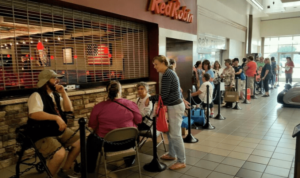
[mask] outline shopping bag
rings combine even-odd
[[[168,126],[168,124],[166,118],[166,106],[163,105],[163,102],[160,95],[159,98],[159,99],[157,107],[158,107],[157,111],[156,115],[157,113],[157,122],[156,127],[157,125],[157,130],[163,132],[167,132],[169,131]]]
[[[234,91],[234,88],[232,88],[226,91],[225,92],[225,96],[224,101],[227,102],[238,102],[239,100],[239,96],[238,92]]]

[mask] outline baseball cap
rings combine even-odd
[[[45,70],[41,71],[38,77],[38,81],[39,80],[37,84],[38,89],[39,88],[41,87],[48,82],[51,78],[55,77],[60,78],[64,77],[64,75],[60,75],[56,73],[52,70]]]

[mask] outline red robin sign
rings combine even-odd
[[[149,11],[150,11],[156,14],[159,14],[170,17],[170,18],[183,21],[188,23],[192,23],[193,21],[193,14],[190,13],[190,9],[187,9],[186,6],[179,6],[181,5],[179,0],[169,0],[166,2],[163,1],[165,0],[151,0],[149,7]]]

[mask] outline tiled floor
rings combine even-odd
[[[283,108],[277,102],[277,92],[281,92],[282,88],[271,91],[271,97],[267,98],[260,98],[255,100],[251,100],[251,104],[239,104],[243,110],[221,109],[222,115],[226,117],[226,120],[216,120],[212,119],[211,122],[216,128],[215,130],[193,130],[193,135],[200,140],[198,143],[190,144],[185,144],[187,160],[187,168],[175,171],[166,170],[158,173],[153,173],[142,170],[143,178],[153,177],[160,178],[192,178],[196,177],[201,178],[232,178],[236,177],[245,178],[293,178],[294,169],[295,141],[291,136],[295,125],[299,124],[300,109],[287,108]],[[152,151],[151,142],[147,142],[141,151],[141,164],[149,163],[152,158]],[[110,177],[130,178],[134,178],[138,177],[138,171],[135,169],[131,171],[122,171]],[[1,178],[7,178],[14,174],[14,165],[0,171]],[[37,178],[44,177],[44,175],[38,175],[34,169],[23,177]],[[158,150],[159,155],[164,153],[162,145]],[[168,165],[174,163],[163,161]]]

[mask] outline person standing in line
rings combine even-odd
[[[292,84],[292,76],[293,72],[294,64],[291,58],[292,57],[286,57],[287,63],[286,61],[285,67],[286,83],[288,83]]]
[[[245,67],[244,66],[245,73],[247,77],[247,86],[250,88],[251,92],[251,98],[254,98],[253,94],[254,92],[254,76],[256,73],[257,68],[257,64],[253,61],[253,56],[249,56],[248,59],[248,61]]]
[[[204,71],[202,69],[202,63],[201,61],[197,61],[195,65],[194,66],[194,70],[196,74],[197,82],[197,88],[201,88],[199,87],[201,86],[203,82],[202,80],[202,76],[204,73]]]
[[[277,67],[276,62],[274,57],[271,57],[271,62],[272,76],[270,80],[271,80],[271,89],[276,88],[276,79]]]
[[[268,58],[265,59],[265,64],[262,70],[261,75],[261,79],[262,79],[265,92],[266,93],[262,96],[265,97],[269,97],[269,80],[271,79],[272,75],[271,70],[270,59]]]
[[[241,74],[243,71],[242,66],[239,65],[239,60],[238,58],[234,58],[233,61],[233,67],[235,71],[235,80],[238,80],[238,91],[237,91],[239,95],[239,98],[242,99],[243,99],[243,93],[242,95],[243,85],[242,86],[243,82],[241,79]]]
[[[259,61],[256,62],[257,66],[257,70],[259,67],[264,67],[265,63],[264,62],[264,58],[265,57],[261,56]]]
[[[234,80],[235,74],[235,72],[232,66],[231,61],[230,59],[226,59],[225,62],[225,66],[226,66],[221,75],[221,76],[223,79],[225,86],[226,91],[228,91],[235,86]],[[228,108],[232,108],[232,103],[230,102],[226,102],[226,105],[224,107]]]
[[[185,163],[186,161],[185,150],[181,131],[182,117],[184,114],[185,106],[183,101],[181,97],[180,86],[179,78],[174,71],[168,68],[168,59],[164,56],[160,55],[153,58],[153,63],[154,67],[158,72],[162,74],[161,85],[161,97],[165,106],[167,106],[168,117],[169,123],[169,130],[167,134],[169,142],[169,153],[165,154],[166,155],[161,156],[161,159],[166,160],[175,160],[177,156],[177,162],[170,166],[170,170],[175,170],[187,167]],[[148,106],[150,101],[159,101],[159,95],[155,95],[148,98],[145,103],[145,106]]]
[[[209,81],[211,84],[213,89],[213,91],[215,87],[213,82],[214,78],[214,73],[211,69],[210,61],[208,60],[204,60],[202,64],[202,68],[204,72],[210,75],[210,79]],[[211,118],[214,117],[214,110],[213,105],[209,105],[212,107],[210,108],[211,110],[210,116]]]
[[[215,76],[213,82],[215,86],[214,90],[213,91],[213,97],[217,99],[218,99],[218,95],[217,91],[220,84],[220,81],[221,75],[223,71],[223,69],[222,69],[220,64],[219,61],[215,61],[214,65],[213,66],[213,71]],[[214,101],[215,103],[216,104],[220,101],[216,100]],[[220,99],[222,100],[222,98]],[[220,102],[222,103],[222,101]]]

